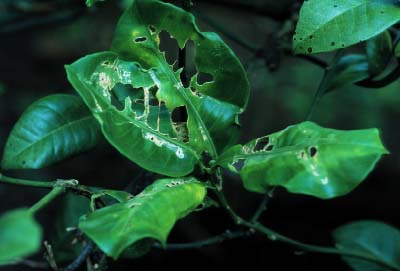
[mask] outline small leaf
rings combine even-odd
[[[246,107],[249,94],[249,85],[244,69],[231,49],[214,33],[199,31],[192,14],[170,4],[152,0],[135,0],[120,19],[112,45],[112,52],[106,52],[89,55],[66,67],[68,78],[75,89],[82,97],[101,125],[103,133],[109,142],[124,155],[145,169],[172,177],[184,176],[192,172],[196,164],[200,162],[202,153],[207,152],[213,157],[236,142],[239,134],[238,116]],[[193,42],[196,51],[195,62],[197,73],[190,80],[188,87],[179,79],[183,69],[175,70],[167,61],[164,54],[159,48],[161,31],[168,31],[177,41],[180,48],[184,48],[189,41]],[[200,85],[197,80],[201,73],[211,75],[212,80]],[[183,111],[188,119],[173,120],[174,111]]]
[[[80,98],[72,95],[54,94],[43,98],[33,103],[23,114],[14,127],[10,134],[6,144],[3,156],[2,165],[2,169],[36,169],[46,167],[78,153],[83,152],[95,146],[101,135],[98,125],[93,117]]]
[[[118,203],[98,210],[88,215],[81,218],[79,228],[87,235],[108,255],[116,259],[127,248],[133,245],[138,241],[147,238],[155,239],[164,244],[170,231],[177,220],[185,216],[197,208],[197,206],[202,203],[206,194],[206,190],[205,185],[192,178],[185,178],[183,179],[164,179],[158,180],[132,199],[124,203]]]
[[[374,259],[379,262],[384,263],[386,266],[363,260],[357,258],[343,257],[343,260],[347,263],[356,271],[377,271],[400,270],[400,232],[398,229],[384,223],[377,221],[358,221],[340,227],[334,231],[333,236],[336,243],[336,247],[340,250],[368,256],[368,258]]]
[[[80,253],[83,248],[82,243],[76,240],[77,233],[78,232],[70,229],[78,228],[79,217],[90,212],[89,204],[89,200],[85,197],[69,193],[67,193],[62,199],[62,201],[56,215],[54,222],[55,227],[50,239],[56,262],[60,263],[74,260]]]
[[[373,38],[368,40],[366,44],[366,49],[368,64],[368,68],[371,76],[375,76],[381,74],[388,64],[392,56],[393,49],[392,46],[392,39],[389,32],[386,31]]]
[[[95,2],[102,2],[106,0],[86,0],[86,5],[87,7],[91,7],[97,3]]]
[[[293,49],[295,53],[304,54],[326,52],[350,46],[357,43],[371,38],[382,32],[399,21],[400,15],[400,8],[396,1],[388,0],[310,0],[304,2],[300,12],[300,16],[293,39]]]
[[[310,117],[315,108],[324,95],[331,91],[338,90],[346,86],[360,81],[365,79],[369,77],[369,67],[366,56],[357,54],[353,54],[347,55],[342,56],[341,52],[338,52],[335,57],[332,64],[326,69],[324,76],[313,99],[310,111],[309,116]]]
[[[264,193],[274,186],[283,186],[291,192],[310,195],[325,199],[336,197],[348,193],[361,183],[373,168],[382,155],[387,153],[379,137],[379,133],[377,129],[345,131],[323,128],[311,122],[303,122],[267,136],[253,140],[243,146],[239,145],[233,147],[224,153],[220,158],[219,164],[234,171],[239,173],[243,180],[245,188],[252,192]]]
[[[27,209],[18,209],[16,210],[10,211],[0,216],[0,266],[14,263],[38,251],[40,247],[42,236],[42,232],[41,228],[34,219],[31,212]]]
[[[334,90],[339,89],[347,85],[360,81],[369,77],[368,64],[366,56],[357,54],[352,54],[341,56],[343,55],[339,54],[335,58],[332,64],[327,69],[323,79],[321,82],[319,91],[324,94]]]

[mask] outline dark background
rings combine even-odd
[[[110,0],[90,9],[85,8],[83,0],[65,1],[4,1],[0,1],[0,152],[4,145],[8,134],[23,111],[30,103],[46,95],[57,93],[74,93],[66,78],[63,65],[70,63],[86,54],[109,49],[115,25],[124,7],[129,1]],[[292,0],[214,1],[197,0],[193,9],[204,18],[198,20],[201,30],[217,31],[233,49],[246,67],[251,85],[251,96],[248,108],[242,118],[243,131],[241,142],[273,132],[304,120],[314,94],[323,75],[321,69],[303,59],[289,55],[290,38],[301,1]],[[376,127],[381,129],[384,141],[391,154],[384,157],[364,183],[348,195],[332,200],[321,200],[306,196],[287,193],[284,189],[278,189],[261,220],[266,225],[283,234],[308,243],[332,246],[331,231],[342,224],[361,219],[381,220],[400,228],[398,209],[400,201],[398,194],[400,186],[398,179],[400,174],[399,151],[400,84],[396,82],[385,88],[374,90],[350,86],[326,96],[315,112],[312,120],[323,126],[341,129],[358,129]],[[145,268],[174,268],[178,269],[243,266],[249,269],[262,268],[268,270],[350,270],[337,256],[303,253],[288,245],[270,241],[264,236],[256,235],[249,238],[233,240],[197,250],[179,251],[163,251],[155,249],[141,259],[110,262],[110,270],[141,270]],[[23,178],[46,180],[76,178],[83,184],[122,190],[132,181],[140,187],[157,177],[142,172],[138,167],[123,157],[103,140],[96,149],[46,169],[34,171],[8,171],[8,175]],[[193,214],[177,223],[168,241],[175,242],[190,242],[221,233],[227,229],[236,230],[230,218],[220,209],[212,208]],[[238,176],[227,175],[225,181],[228,198],[236,210],[245,217],[250,217],[262,196],[244,191]],[[47,191],[5,185],[0,185],[0,211],[31,205]],[[45,229],[46,238],[51,238],[54,225],[54,217],[62,211],[60,200],[41,213],[39,218]],[[251,52],[226,34],[229,33],[260,50]],[[0,267],[0,270],[35,270],[24,266]],[[166,49],[172,57],[178,49],[167,45]],[[323,54],[317,56],[328,61],[332,54]],[[364,51],[363,44],[349,51]],[[34,260],[43,260],[40,253]]]

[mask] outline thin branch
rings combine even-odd
[[[211,245],[221,243],[225,241],[239,238],[248,236],[252,233],[249,231],[235,231],[233,232],[228,230],[223,233],[219,235],[202,240],[194,242],[188,243],[173,243],[169,244],[164,248],[161,244],[157,243],[156,242],[153,246],[158,249],[175,250],[196,249],[202,248],[202,247]]]
[[[62,270],[65,271],[74,271],[78,269],[85,261],[86,259],[92,251],[94,247],[92,242],[90,240],[82,250],[79,256],[71,263],[66,267]]]
[[[224,194],[221,190],[215,190],[223,208],[231,215],[236,224],[244,226],[249,228],[250,230],[257,231],[265,235],[271,240],[276,241],[280,241],[292,245],[304,250],[311,252],[328,254],[332,254],[356,258],[359,259],[378,264],[387,268],[394,271],[400,271],[400,269],[395,266],[374,258],[367,254],[360,253],[335,249],[337,248],[323,246],[319,246],[303,243],[285,236],[274,231],[262,225],[257,222],[250,222],[245,220],[241,217],[232,209],[227,200]]]
[[[1,173],[0,174],[0,182],[17,185],[20,185],[33,187],[52,188],[53,188],[56,182],[38,181],[30,180],[20,179],[9,177],[6,176]]]
[[[253,216],[250,221],[253,222],[257,222],[261,216],[262,214],[267,208],[268,203],[269,203],[273,196],[273,191],[274,193],[275,188],[272,188],[271,191],[267,192],[264,196],[263,200],[262,200]]]
[[[55,186],[49,193],[36,203],[32,206],[31,205],[30,211],[31,213],[35,213],[46,206],[58,196],[61,194],[65,192],[65,188],[61,186]]]

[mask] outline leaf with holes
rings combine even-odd
[[[249,93],[249,85],[243,68],[231,49],[214,33],[200,32],[195,23],[192,15],[179,8],[164,2],[136,0],[125,12],[118,25],[112,47],[112,51],[87,56],[67,67],[68,78],[74,87],[83,98],[101,125],[104,134],[110,143],[124,155],[147,170],[174,177],[186,175],[191,172],[200,159],[202,153],[206,152],[213,157],[236,141],[239,133],[238,116],[246,106]],[[189,41],[193,41],[196,51],[195,63],[198,73],[191,78],[189,86],[185,88],[180,78],[182,68],[175,71],[159,48],[159,35],[162,30],[168,31],[178,41],[179,47],[183,48]],[[200,85],[197,80],[200,73],[212,76],[212,81]],[[171,116],[177,110],[189,117],[175,120]]]
[[[387,66],[393,54],[392,41],[391,35],[390,35],[389,31],[386,31],[373,38],[368,40],[366,44],[366,49],[368,64],[368,68],[371,76],[376,76],[382,73]]]
[[[130,247],[139,241],[147,238],[151,238],[159,241],[165,245],[168,234],[177,220],[185,216],[195,210],[198,205],[202,203],[206,194],[206,189],[204,184],[199,182],[193,178],[185,178],[181,179],[162,179],[149,186],[142,192],[129,201],[122,203],[118,203],[98,210],[88,215],[81,218],[79,228],[87,235],[108,255],[116,259],[126,248]]]
[[[2,163],[2,169],[36,169],[46,167],[78,153],[84,152],[96,145],[101,136],[99,126],[80,98],[72,95],[58,94],[54,94],[43,98],[30,105],[15,125],[9,136],[5,146]]]
[[[283,186],[291,192],[310,195],[325,199],[331,198],[346,194],[353,190],[367,175],[373,168],[382,155],[387,153],[379,137],[379,133],[376,129],[345,131],[323,128],[311,122],[303,122],[267,136],[253,140],[243,146],[237,145],[228,150],[220,157],[219,164],[234,171],[239,173],[243,180],[245,188],[254,192],[264,193],[274,186]]]
[[[400,7],[394,0],[327,0],[323,1],[317,0],[304,1],[300,12],[300,16],[293,39],[293,49],[295,53],[304,54],[326,52],[350,46],[357,43],[371,38],[382,32],[400,20]]]
[[[342,251],[351,252],[355,254],[368,256],[368,258],[375,259],[379,264],[355,258],[347,257],[342,258],[356,271],[375,271],[400,270],[400,231],[394,227],[378,221],[357,221],[340,227],[334,231],[333,235],[337,248]]]
[[[42,236],[42,229],[34,219],[32,213],[27,209],[18,209],[16,210],[10,211],[0,216],[0,266],[13,263],[38,251],[40,247]]]

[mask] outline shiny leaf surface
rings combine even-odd
[[[146,238],[151,238],[159,241],[164,244],[170,231],[177,220],[185,216],[194,210],[203,201],[206,194],[206,189],[204,185],[193,178],[186,178],[182,179],[162,179],[149,186],[142,192],[129,201],[122,203],[118,203],[98,210],[88,215],[81,218],[79,228],[87,235],[108,255],[116,259],[126,248],[130,247],[137,242]]]
[[[334,231],[333,236],[336,243],[336,247],[340,250],[353,252],[359,254],[367,255],[371,258],[375,259],[379,262],[384,262],[387,266],[380,265],[355,258],[345,257],[342,258],[356,271],[382,271],[395,270],[388,267],[394,267],[400,270],[400,232],[398,229],[384,223],[377,221],[358,221],[340,227]]]
[[[387,152],[380,140],[378,130],[374,129],[349,131],[345,131],[323,128],[311,122],[304,122],[297,125],[290,126],[284,130],[251,141],[243,146],[237,145],[226,151],[220,158],[219,164],[239,173],[243,180],[245,188],[252,192],[264,193],[274,186],[283,186],[291,192],[310,195],[325,199],[331,198],[346,194],[353,190],[367,176],[381,156]]]
[[[295,53],[301,53],[306,54],[313,53],[326,52],[350,46],[368,39],[377,35],[399,21],[400,17],[400,8],[396,2],[391,0],[310,0],[304,2],[300,12],[300,16],[293,39],[293,49]]]
[[[41,228],[34,219],[31,212],[27,209],[16,209],[18,210],[13,210],[1,215],[0,218],[0,266],[3,265],[12,263],[22,259],[38,251],[41,245],[42,233]]]
[[[3,169],[36,169],[46,167],[78,153],[86,151],[96,145],[101,135],[98,125],[93,117],[80,98],[72,95],[56,94],[42,98],[30,105],[17,122],[10,134],[5,146],[2,163],[1,165]]]
[[[200,154],[204,151],[215,157],[217,153],[234,143],[238,136],[239,130],[236,116],[246,107],[249,91],[249,85],[244,71],[239,61],[227,45],[215,33],[199,32],[192,15],[172,5],[157,1],[136,0],[126,11],[118,24],[111,51],[87,56],[67,67],[68,79],[82,97],[100,123],[104,134],[111,144],[127,157],[146,169],[169,176],[178,177],[190,173],[200,158]],[[190,81],[190,87],[184,87],[180,77],[182,69],[175,70],[167,62],[164,54],[159,49],[159,35],[162,30],[168,31],[183,49],[189,40],[194,43],[196,51],[195,61],[197,72]],[[174,120],[172,114],[177,110],[185,111],[188,115],[187,119]],[[197,82],[201,72],[213,77],[211,81],[201,84]]]

